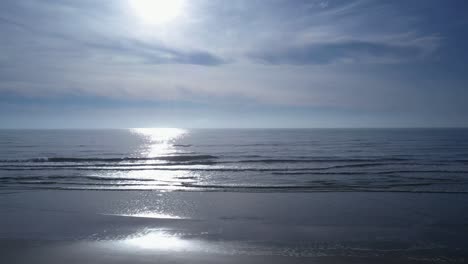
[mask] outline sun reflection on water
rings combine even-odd
[[[129,217],[142,218],[161,219],[175,219],[173,220],[182,219],[189,219],[184,217],[178,216],[171,214],[163,213],[155,211],[142,211],[142,212],[123,214],[114,214],[112,213],[108,214],[103,214],[106,215],[112,216]]]
[[[134,128],[129,130],[134,136],[138,137],[138,144],[133,152],[126,158],[113,162],[109,162],[105,164],[90,164],[89,168],[97,170],[86,176],[93,181],[90,185],[93,189],[108,190],[118,189],[121,190],[157,190],[163,192],[179,190],[193,190],[199,188],[193,185],[201,180],[205,177],[204,170],[213,165],[216,157],[196,152],[192,146],[191,138],[181,139],[189,134],[189,131],[177,128]]]
[[[181,138],[189,132],[185,130],[177,128],[132,128],[131,132],[145,137],[148,142],[143,154],[147,157],[154,157],[174,154],[178,152],[176,148],[173,146],[175,141]]]

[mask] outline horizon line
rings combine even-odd
[[[161,126],[159,127],[101,127],[76,127],[78,128],[70,127],[53,127],[49,128],[37,127],[38,128],[30,127],[6,127],[4,128],[0,127],[0,130],[116,130],[139,129],[162,129],[173,128],[190,130],[205,129],[213,129],[238,130],[242,129],[247,130],[254,130],[269,129],[274,130],[315,129],[468,129],[468,126],[434,126],[402,127],[337,127],[187,127],[165,126]]]

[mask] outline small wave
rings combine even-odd
[[[0,177],[0,182],[10,181],[13,180],[40,180],[44,178],[45,177],[37,176],[23,176],[19,177],[13,176],[8,176],[4,177]]]
[[[277,175],[361,175],[374,174],[371,172],[314,172],[310,171],[306,172],[298,171],[300,172],[273,172],[270,174]]]
[[[124,177],[112,177],[90,176],[72,176],[74,175],[64,176],[57,175],[53,176],[24,176],[16,177],[14,176],[0,177],[0,182],[13,181],[20,181],[43,180],[73,180],[80,179],[84,180],[107,181],[142,181],[146,182],[155,181],[155,179],[140,178]]]
[[[0,167],[0,171],[32,171],[55,170],[65,170],[88,171],[194,171],[217,172],[296,172],[303,172],[303,174],[311,173],[312,174],[318,171],[324,171],[334,169],[334,167],[310,168],[235,168],[209,167],[205,168],[162,166],[145,168],[147,167],[133,167],[129,168],[110,165],[106,167],[97,167],[90,165],[91,166],[79,167],[75,167],[71,166],[67,167],[45,167],[41,166],[35,167],[16,167],[12,168],[8,167]],[[389,171],[361,172],[358,174],[385,174],[408,173],[434,173],[457,174],[468,174],[468,170],[391,170]],[[346,172],[337,172],[335,173],[343,174],[350,173],[345,171]]]
[[[373,159],[363,158],[348,159],[334,158],[320,158],[316,159],[306,158],[300,158],[289,159],[256,159],[240,160],[236,162],[243,163],[293,163],[314,162],[318,162],[316,163],[323,162],[381,162],[404,161],[408,161],[411,159],[403,158],[377,158]]]
[[[279,185],[266,186],[238,185],[213,185],[191,184],[174,185],[158,184],[151,185],[131,184],[88,184],[76,183],[65,186],[60,183],[50,183],[44,182],[41,184],[37,184],[26,183],[22,184],[14,183],[10,185],[0,185],[0,188],[8,186],[8,188],[31,190],[72,190],[95,191],[152,191],[159,190],[170,191],[189,192],[193,191],[200,192],[241,192],[254,193],[258,192],[263,193],[270,193],[309,192],[362,192],[360,193],[373,192],[402,193],[419,193],[464,194],[468,193],[466,190],[432,189],[414,189],[414,188],[427,186],[429,184],[410,184],[395,186],[367,186],[345,185],[317,185],[313,186]]]
[[[9,164],[5,165],[0,165],[0,171],[3,168],[42,168],[57,169],[61,169],[61,168],[65,169],[69,168],[70,169],[76,168],[99,167],[132,167],[163,166],[182,166],[205,165],[213,165],[218,164],[218,162],[212,161],[194,161],[192,162],[182,162],[160,163],[100,163],[70,164],[55,164],[51,165],[46,163],[45,165],[41,164],[39,165],[33,164],[35,165],[23,164],[18,165],[16,164],[13,165]]]
[[[143,187],[148,187],[148,185],[143,184],[139,183],[101,183],[79,182],[69,182],[65,183],[56,181],[47,181],[43,180],[41,181],[21,181],[13,182],[10,184],[21,185],[27,185],[32,188],[36,185],[41,185],[39,186],[48,185],[57,185],[72,186],[76,185],[81,186],[93,186],[114,187],[128,186]],[[168,186],[167,184],[153,184],[149,186],[151,187],[156,187],[154,188]]]
[[[193,145],[189,144],[175,144],[172,146],[177,147],[190,147]]]
[[[356,168],[375,167],[392,165],[421,165],[417,163],[359,163],[357,164],[338,165],[334,166],[328,167],[330,169],[349,168]]]
[[[468,170],[396,170],[392,171],[388,171],[374,172],[376,174],[382,174],[409,173],[438,173],[457,174],[468,174]]]
[[[168,161],[187,161],[202,160],[217,159],[218,157],[210,155],[176,155],[172,156],[168,156],[150,157],[145,158],[139,157],[134,157],[112,158],[79,158],[57,157],[48,157],[28,159],[2,160],[0,162],[5,163],[33,162],[39,163],[44,162],[52,162],[56,163],[65,162],[73,163],[86,162],[112,162],[135,161],[149,161],[153,160]]]
[[[154,179],[137,178],[125,177],[111,177],[91,176],[49,176],[46,178],[51,179],[67,179],[65,180],[74,179],[82,179],[100,181],[154,181]]]
[[[182,183],[182,186],[193,188],[199,188],[208,191],[226,191],[230,192],[235,191],[248,192],[252,191],[253,192],[398,192],[421,193],[468,193],[468,191],[438,190],[440,189],[429,190],[413,189],[416,187],[422,187],[435,185],[432,183],[411,183],[391,184],[376,186],[368,186],[349,184],[339,184],[341,183],[332,184],[316,182],[319,184],[309,185],[228,185],[208,184],[204,184]]]
[[[409,173],[420,174],[431,174],[436,173],[445,174],[443,173],[450,174],[468,174],[468,171],[462,170],[399,170],[377,171],[358,171],[360,172],[342,171],[324,172],[315,170],[311,168],[310,170],[300,171],[296,171],[292,170],[292,171],[285,170],[277,172],[272,172],[273,175],[380,175],[405,174]],[[323,170],[327,170],[324,167]]]

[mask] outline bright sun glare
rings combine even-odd
[[[134,12],[136,16],[140,18],[144,23],[155,25],[159,25],[167,23],[174,20],[181,15],[183,8],[184,4],[184,0],[130,0],[130,5]]]

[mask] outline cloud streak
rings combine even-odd
[[[415,46],[391,45],[384,43],[357,41],[344,41],[336,43],[324,43],[314,44],[298,47],[290,47],[280,50],[266,51],[266,50],[255,53],[249,55],[252,59],[257,60],[262,63],[275,64],[292,64],[296,65],[315,64],[342,63],[367,62],[397,63],[420,58],[425,51]]]

